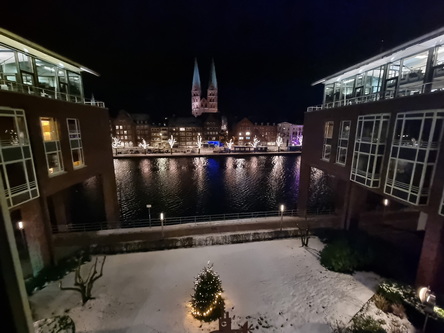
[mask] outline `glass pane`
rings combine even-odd
[[[2,46],[0,46],[0,79],[6,79],[6,75],[1,75],[4,74],[14,74],[18,72],[16,62],[15,56],[15,52]],[[12,80],[15,81],[17,80]]]
[[[83,157],[82,150],[80,149],[74,149],[73,151],[72,149],[73,166],[76,167],[83,165]]]
[[[68,77],[69,93],[72,95],[81,96],[82,87],[81,83],[81,79],[79,74],[71,72],[68,72]]]
[[[44,142],[45,141],[57,141],[58,139],[57,131],[55,122],[53,118],[46,117],[40,119],[41,123],[42,133]]]
[[[18,52],[18,56],[19,66],[21,70],[28,72],[33,73],[32,58],[22,53]]]
[[[20,162],[10,164],[6,164],[6,171],[7,175],[6,176],[9,182],[9,187],[10,185],[11,190],[15,187],[26,184],[27,183],[26,179],[24,166],[24,162],[20,161]]]
[[[55,91],[55,79],[57,68],[56,66],[50,63],[37,59],[36,60],[37,73],[38,77],[37,79],[38,81],[38,86],[43,89],[49,91],[46,93],[50,93]]]
[[[60,157],[59,152],[57,152],[53,153],[47,154],[48,164],[48,170],[49,174],[51,174],[62,171],[61,161]]]
[[[415,83],[422,83],[424,77],[425,71],[428,55],[428,51],[426,51],[407,58],[403,60],[403,64],[401,70],[401,74],[400,85],[410,84]]]

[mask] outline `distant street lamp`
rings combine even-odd
[[[27,245],[24,228],[24,225],[22,221],[19,221],[17,224],[21,234],[22,240],[25,250],[27,249]]]
[[[164,232],[163,228],[164,224],[164,214],[162,211],[160,214],[161,228],[162,238],[164,238]]]
[[[150,210],[152,206],[151,204],[147,204],[146,207],[148,208],[149,216],[149,226],[151,229],[151,217]]]
[[[388,207],[390,202],[389,201],[388,199],[384,199],[383,202],[383,223],[385,223],[385,219],[387,207]]]
[[[285,208],[283,204],[281,205],[280,206],[281,218],[280,227],[280,231],[282,231],[283,218],[284,208]]]

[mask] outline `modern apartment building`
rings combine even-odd
[[[8,31],[0,29],[0,170],[4,186],[1,190],[5,196],[21,258],[24,274],[28,276],[35,274],[55,261],[53,245],[53,232],[75,223],[83,223],[92,219],[115,222],[119,219],[111,146],[108,111],[103,103],[85,100],[81,76],[82,72],[95,73],[87,68]],[[81,202],[86,212],[91,207],[95,211],[84,218],[80,215],[76,205]],[[89,188],[90,194],[98,200],[93,203],[86,200],[85,188]]]
[[[418,267],[416,281],[418,285],[431,286],[432,290],[444,293],[442,278],[444,274],[444,147],[442,143],[444,123],[444,27],[313,83],[324,85],[324,99],[322,105],[307,108],[304,125],[304,144],[301,165],[299,208],[303,213],[307,206],[311,170],[317,168],[334,177],[336,185],[334,191],[337,212],[344,226],[350,228],[359,224],[369,198],[379,197],[381,204],[395,203],[404,206],[408,210],[418,212],[417,230],[425,229]]]

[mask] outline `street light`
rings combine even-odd
[[[149,214],[149,226],[151,229],[151,217],[150,210],[152,206],[151,204],[147,204],[146,207],[148,208]]]
[[[163,228],[164,214],[162,211],[160,214],[161,228],[162,238],[164,238],[164,232]]]
[[[436,304],[436,297],[431,291],[429,287],[421,287],[419,291],[418,295],[421,301],[421,302],[425,304],[425,310],[426,316],[423,327],[422,332],[424,333],[425,331],[427,322],[429,315],[434,313],[434,307]]]
[[[283,204],[280,205],[281,218],[280,227],[280,231],[282,231],[283,216],[284,208],[285,208]]]
[[[22,240],[25,250],[27,249],[27,245],[25,236],[24,231],[25,233],[24,229],[24,225],[22,221],[18,221],[18,223],[17,224],[19,229],[21,233]]]
[[[388,207],[390,202],[389,201],[388,199],[384,199],[383,202],[383,223],[385,223],[385,218],[387,207]]]

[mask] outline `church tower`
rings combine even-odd
[[[197,59],[195,59],[193,76],[192,89],[191,93],[192,95],[192,114],[196,117],[200,115],[201,115],[200,104],[201,106],[200,98],[201,100],[201,88],[200,77],[198,68]]]
[[[196,118],[204,113],[218,113],[218,92],[216,74],[215,69],[214,60],[212,60],[210,71],[210,75],[208,87],[207,92],[207,98],[201,98],[201,89],[200,76],[196,59],[195,59],[192,88],[192,113]]]

